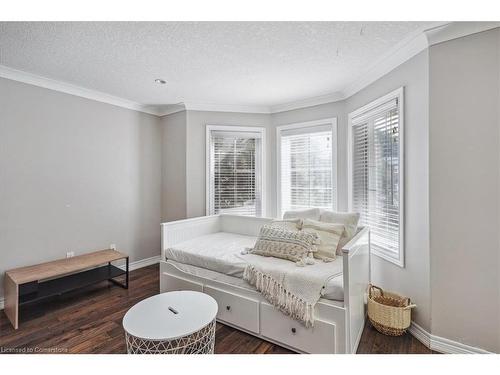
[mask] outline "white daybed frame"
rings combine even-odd
[[[361,228],[356,235],[343,249],[343,272],[344,302],[322,299],[317,303],[315,311],[316,320],[314,327],[308,328],[277,310],[266,301],[259,292],[252,289],[233,285],[225,282],[195,275],[181,270],[165,258],[165,250],[177,243],[203,235],[219,232],[228,232],[246,235],[257,236],[261,226],[272,219],[221,214],[171,222],[161,224],[162,232],[162,258],[160,262],[160,292],[179,290],[194,290],[207,293],[217,300],[219,307],[217,319],[224,323],[297,352],[306,353],[355,353],[364,327],[366,292],[370,277],[370,234],[368,228]]]

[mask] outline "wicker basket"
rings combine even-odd
[[[371,284],[369,287],[368,310],[368,316],[373,326],[380,332],[386,335],[395,336],[399,336],[404,334],[410,325],[411,319],[411,309],[417,305],[410,303],[410,299],[391,292],[384,291],[380,288]]]

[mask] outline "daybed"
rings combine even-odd
[[[368,228],[359,228],[355,236],[342,249],[343,255],[335,260],[342,271],[341,275],[330,280],[322,292],[322,297],[316,305],[314,327],[307,328],[299,322],[285,315],[266,301],[262,295],[242,279],[245,264],[238,255],[247,247],[251,247],[255,242],[261,227],[273,219],[220,214],[211,216],[175,221],[162,224],[162,257],[160,264],[160,292],[179,290],[195,290],[209,294],[217,300],[219,307],[217,318],[219,321],[297,352],[308,353],[355,353],[364,327],[366,292],[370,280],[369,233]]]

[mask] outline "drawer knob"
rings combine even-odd
[[[296,332],[296,328],[292,328],[291,331],[294,335]]]
[[[228,305],[227,307],[226,305],[226,309],[228,312],[231,308],[232,307]]]

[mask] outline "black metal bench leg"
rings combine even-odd
[[[127,256],[126,261],[126,266],[125,279],[125,283],[122,283],[110,278],[111,279],[107,279],[114,284],[119,286],[125,289],[128,289],[129,285],[129,259]],[[107,264],[111,264],[110,262]]]
[[[129,257],[127,257],[126,260],[126,284],[125,289],[128,289],[129,285]]]

